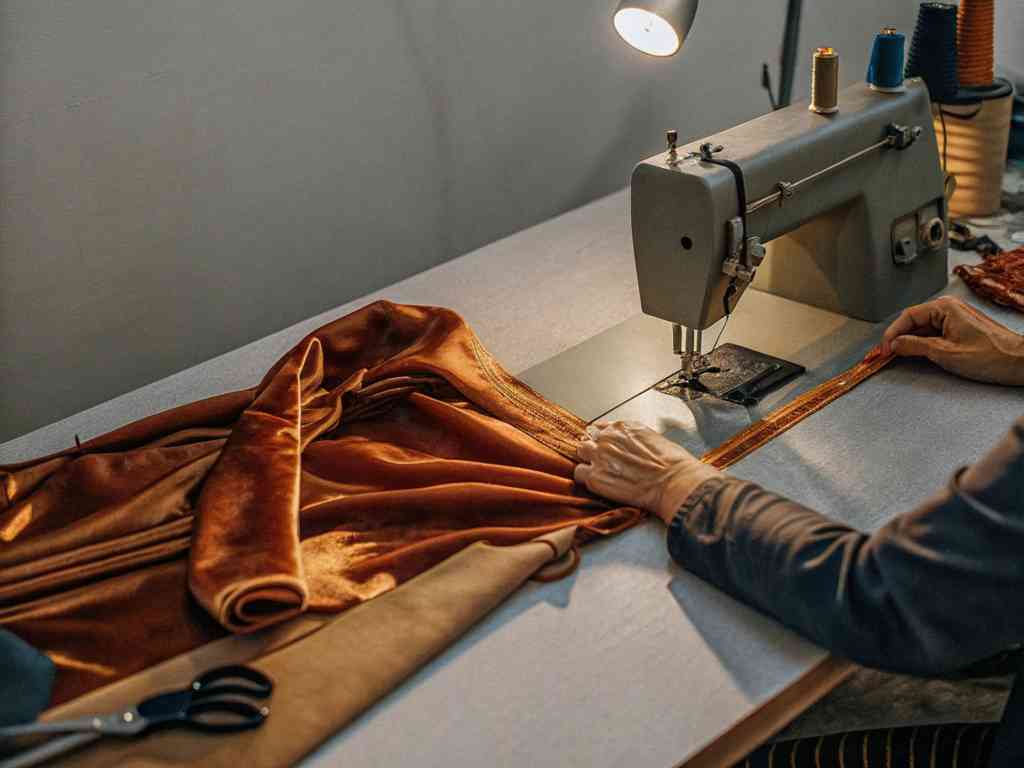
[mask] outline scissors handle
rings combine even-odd
[[[189,706],[185,715],[184,724],[190,729],[210,733],[232,733],[259,728],[269,715],[269,707],[255,705],[235,699],[215,699],[211,698],[196,702]],[[218,715],[223,717],[208,717]]]
[[[272,680],[257,670],[239,664],[213,668],[197,678],[188,688],[156,695],[140,703],[137,708],[148,727],[186,727],[201,731],[225,733],[251,729],[260,726],[269,714],[269,708],[254,703],[267,698],[273,690]]]
[[[225,733],[243,731],[259,727],[269,714],[269,707],[249,703],[251,699],[261,700],[270,696],[273,690],[273,683],[268,677],[256,669],[243,665],[226,665],[209,670],[194,681],[192,700],[184,710],[184,723],[188,728],[211,733]]]
[[[273,690],[273,684],[269,677],[254,668],[243,665],[225,665],[209,670],[197,678],[192,684],[193,700],[219,695],[234,694],[261,699],[269,697]]]

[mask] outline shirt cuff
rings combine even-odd
[[[949,483],[949,489],[952,494],[966,505],[975,511],[989,518],[999,517],[1002,515],[963,487],[961,480],[968,469],[966,466],[957,470],[953,475]]]

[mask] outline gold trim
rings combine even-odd
[[[846,768],[845,763],[845,744],[848,737],[850,733],[844,733],[841,738],[838,749],[839,764],[839,768]]]
[[[702,461],[722,470],[734,464],[773,439],[844,395],[891,363],[892,356],[873,355],[868,357],[849,370],[821,384],[763,418],[703,457]]]
[[[814,754],[815,760],[815,768],[822,768],[820,760],[821,756],[821,750],[825,737],[824,735],[820,736],[816,745]]]
[[[536,392],[507,372],[480,343],[474,335],[471,339],[471,345],[477,360],[488,379],[507,397],[520,405],[532,415],[548,419],[568,437],[576,438],[582,430],[583,421],[563,409],[550,403]]]
[[[941,726],[937,726],[933,735],[929,764],[930,768],[936,768],[937,750],[938,741],[942,728]]]
[[[522,430],[535,439],[569,458],[574,459],[576,446],[584,434],[585,422],[574,415],[547,400],[503,369],[474,335],[470,335],[470,346],[481,371],[497,392],[503,396],[519,409],[532,416],[556,433],[555,435],[539,434],[533,430]]]

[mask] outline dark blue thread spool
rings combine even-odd
[[[925,2],[921,4],[905,72],[906,77],[921,77],[926,83],[933,102],[946,102],[956,98],[959,88],[957,69],[957,5],[939,2]]]
[[[875,36],[866,79],[872,90],[891,93],[901,92],[905,90],[903,83],[905,36],[889,26]]]

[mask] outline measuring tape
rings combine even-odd
[[[851,369],[819,385],[745,429],[702,457],[701,461],[721,470],[731,466],[826,406],[844,395],[881,370],[892,361],[893,355],[884,356],[876,349]]]

